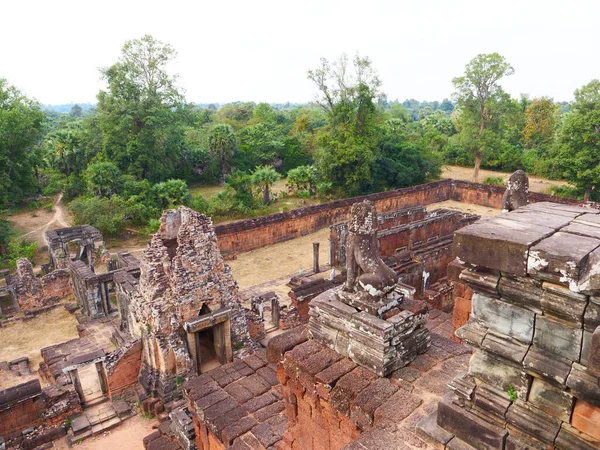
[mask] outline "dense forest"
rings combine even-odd
[[[477,180],[479,167],[507,171],[523,168],[529,173],[551,178],[565,178],[573,187],[558,193],[596,199],[600,173],[600,81],[595,80],[576,90],[574,103],[556,103],[550,98],[511,98],[502,88],[501,81],[515,72],[512,66],[498,53],[478,55],[466,66],[464,74],[453,79],[454,98],[430,102],[388,100],[369,57],[343,55],[335,61],[322,60],[318,66],[307,73],[314,84],[316,95],[312,104],[275,104],[244,102],[225,104],[195,104],[187,101],[176,76],[167,70],[176,55],[174,48],[147,35],[125,43],[120,59],[100,72],[107,86],[97,94],[97,105],[63,105],[54,109],[39,104],[0,78],[0,209],[6,210],[40,196],[62,193],[78,223],[91,223],[107,235],[119,235],[127,224],[153,228],[162,210],[181,203],[218,218],[244,217],[271,211],[272,185],[284,176],[291,196],[326,198],[352,196],[413,185],[439,178],[442,164],[472,166]],[[223,184],[225,189],[210,201],[189,192],[190,183]],[[8,250],[10,233],[0,231],[0,252]]]

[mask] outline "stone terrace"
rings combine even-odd
[[[210,443],[214,442],[215,437],[226,446],[240,450],[270,448],[279,442],[287,427],[287,417],[280,413],[285,409],[279,391],[275,365],[267,363],[266,350],[261,350],[242,360],[227,364],[186,382],[183,387],[194,422],[197,442],[201,444],[200,448],[213,448]]]
[[[372,450],[377,449],[432,449],[432,445],[417,433],[416,424],[434,409],[439,399],[450,390],[447,385],[455,376],[467,368],[471,350],[450,340],[451,315],[435,310],[430,312],[431,347],[427,353],[419,356],[409,365],[394,372],[386,378],[377,376],[314,340],[306,340],[305,332],[293,331],[272,339],[268,351],[270,361],[279,360],[278,374],[290,429],[283,436],[283,441],[279,448]]]

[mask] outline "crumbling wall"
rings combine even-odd
[[[106,356],[105,365],[108,381],[108,389],[110,397],[120,395],[127,389],[135,386],[138,382],[142,358],[142,344],[141,340],[136,340],[128,342],[117,350],[111,353]]]
[[[190,351],[195,346],[193,333],[186,330],[185,326],[198,320],[200,316],[218,312],[227,315],[231,340],[227,339],[225,344],[236,346],[250,341],[244,310],[241,305],[237,284],[228,265],[224,263],[218,248],[217,238],[210,218],[182,206],[177,210],[168,210],[163,213],[159,230],[153,236],[141,259],[139,289],[131,297],[129,306],[128,329],[132,335],[141,337],[144,349],[141,376],[140,380],[147,390],[156,392],[162,397],[167,399],[178,392],[174,389],[178,377],[186,377],[196,372],[196,362]]]
[[[17,261],[17,269],[15,275],[8,277],[8,287],[13,292],[17,299],[20,311],[25,312],[31,312],[53,304],[67,296],[73,295],[74,291],[70,276],[68,271],[63,269],[54,271],[42,277],[36,277],[33,271],[33,266],[29,260],[24,258]]]

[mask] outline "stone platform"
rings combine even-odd
[[[310,318],[308,327],[310,335],[337,352],[372,371],[379,376],[385,376],[414,360],[418,355],[426,352],[430,345],[430,336],[426,324],[428,315],[426,304],[408,299],[403,299],[399,305],[388,311],[383,317],[390,316],[389,318],[379,318],[374,315],[339,301],[339,296],[343,294],[340,287],[324,292],[310,302]]]

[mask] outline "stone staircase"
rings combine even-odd
[[[125,401],[120,399],[110,402],[105,399],[91,406],[86,405],[84,413],[73,420],[68,434],[68,438],[71,443],[78,443],[90,437],[98,435],[115,427],[125,420],[133,416],[130,405]]]

